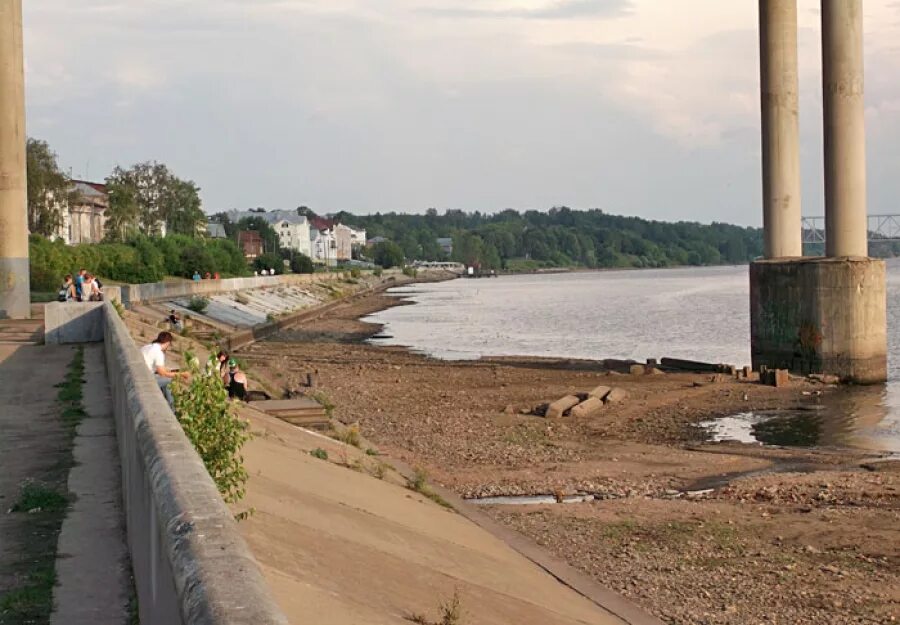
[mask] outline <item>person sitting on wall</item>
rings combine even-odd
[[[233,359],[228,359],[228,375],[226,387],[230,398],[245,401],[247,397],[248,387],[248,380],[244,372],[240,370],[237,361]]]
[[[62,302],[72,302],[77,301],[77,297],[73,278],[71,274],[67,274],[64,279],[64,282],[58,293],[57,301]]]
[[[92,274],[89,273],[85,275],[85,280],[82,287],[83,293],[88,301],[95,302],[103,301],[103,296],[99,280]]]
[[[158,385],[170,406],[174,408],[174,398],[169,387],[173,380],[179,377],[187,380],[189,373],[169,370],[165,364],[165,354],[171,347],[173,340],[172,334],[168,332],[160,332],[156,339],[151,343],[141,348],[141,353],[147,366],[155,376]]]
[[[87,272],[85,268],[81,268],[76,275],[74,279],[74,283],[76,296],[76,301],[84,301],[87,299],[84,295],[83,290],[83,285],[85,276]]]
[[[175,309],[171,309],[168,318],[169,323],[175,331],[180,332],[182,331],[183,327],[182,321]]]

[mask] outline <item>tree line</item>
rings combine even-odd
[[[350,225],[366,228],[369,238],[384,237],[393,244],[380,246],[394,255],[400,254],[408,260],[450,260],[491,269],[535,269],[543,267],[663,267],[689,265],[744,264],[763,253],[762,230],[718,223],[708,225],[692,222],[672,223],[612,215],[598,209],[581,211],[557,206],[547,212],[506,210],[495,214],[449,210],[442,214],[431,208],[423,216],[392,213],[363,216],[339,213],[334,218]],[[451,238],[454,250],[448,259],[438,242],[437,238]]]

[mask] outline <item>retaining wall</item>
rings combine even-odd
[[[249,289],[314,283],[334,279],[341,274],[295,274],[279,276],[255,277],[214,280],[163,282],[122,286],[122,301],[127,306],[196,295],[208,295]]]
[[[142,625],[287,625],[287,620],[273,601],[254,558],[240,536],[232,516],[161,393],[124,324],[110,302],[98,305],[101,312],[107,365],[122,469],[122,486],[128,538]]]

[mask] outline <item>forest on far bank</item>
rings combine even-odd
[[[558,206],[546,212],[506,210],[495,214],[449,210],[442,214],[431,208],[423,215],[389,213],[361,216],[343,212],[334,216],[336,220],[351,226],[366,228],[368,239],[382,237],[395,244],[407,260],[447,260],[446,256],[437,242],[437,238],[451,238],[453,242],[452,260],[485,268],[517,270],[547,267],[662,267],[688,265],[744,264],[762,254],[762,230],[719,223],[707,225],[693,222],[670,223],[608,214],[598,209],[580,211]]]

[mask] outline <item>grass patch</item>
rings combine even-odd
[[[427,482],[427,472],[423,469],[418,467],[414,469],[414,473],[412,478],[407,478],[407,487],[412,490],[422,495],[443,507],[450,510],[454,509],[452,505],[432,489]]]
[[[351,446],[359,448],[361,447],[361,438],[359,426],[355,424],[346,428],[340,432],[336,432],[332,435],[334,439]]]
[[[11,512],[22,512],[31,513],[38,512],[57,513],[65,510],[69,503],[68,498],[53,488],[33,481],[27,481],[21,486],[19,498],[12,508]]]
[[[310,455],[321,460],[328,460],[329,456],[327,451],[321,448],[317,448],[310,451]]]
[[[26,624],[47,622],[52,611],[52,592],[56,581],[55,558],[49,562],[33,568],[22,585],[9,591],[0,597],[0,623],[7,624]]]
[[[440,603],[438,610],[438,619],[433,621],[424,615],[420,614],[411,614],[405,617],[407,621],[421,625],[463,625],[462,604],[458,588],[449,599]]]

